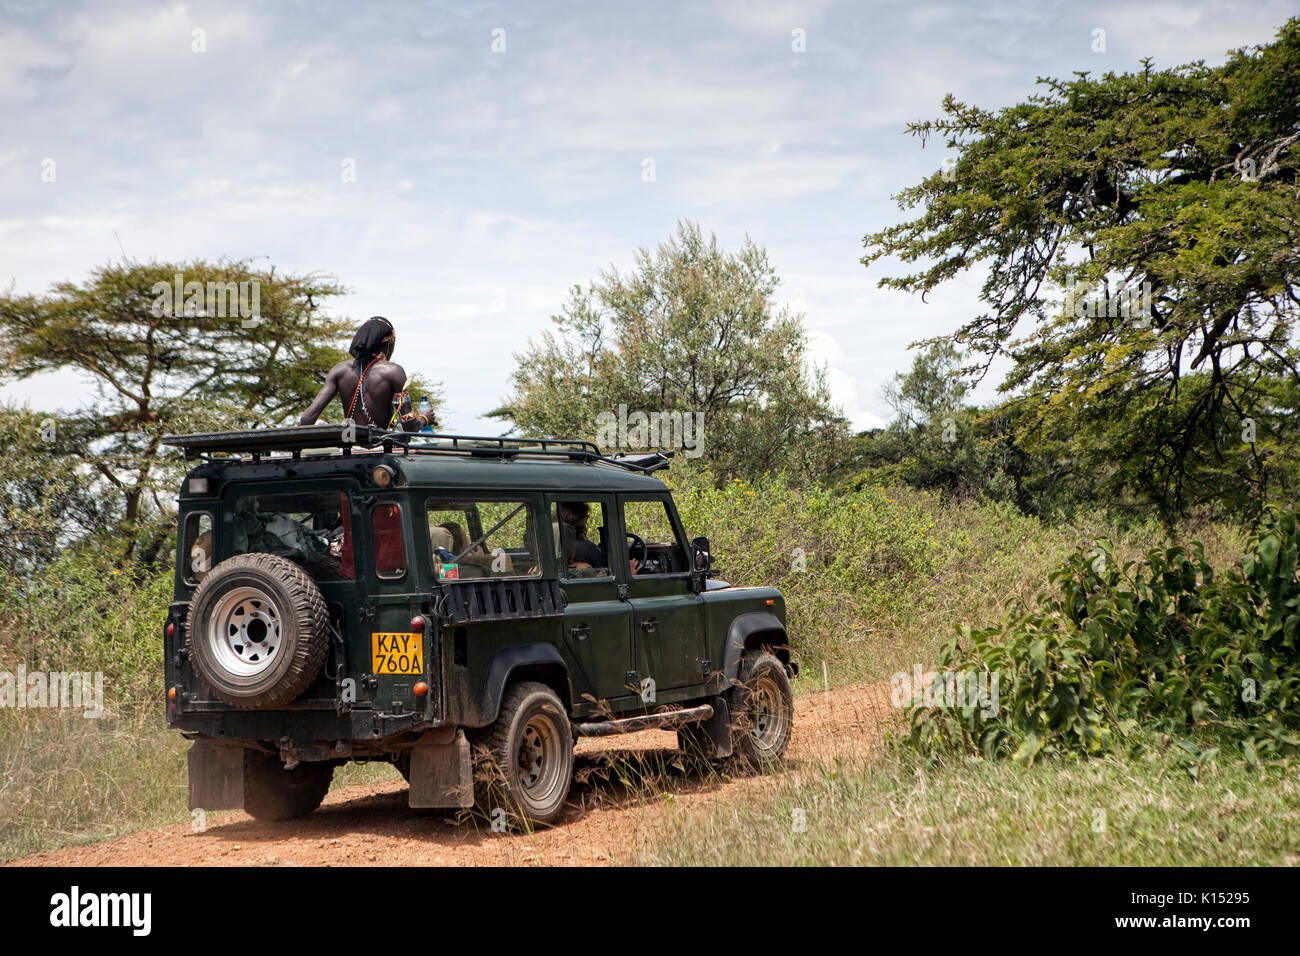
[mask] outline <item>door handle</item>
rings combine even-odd
[[[640,620],[640,628],[647,633],[652,633],[656,631],[657,625],[657,620],[653,618]]]
[[[571,633],[574,638],[578,640],[586,640],[590,634],[590,628],[584,625],[572,628]]]

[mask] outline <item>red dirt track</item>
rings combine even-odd
[[[285,823],[261,823],[238,811],[209,814],[205,833],[194,833],[189,823],[145,830],[99,844],[66,848],[8,861],[9,866],[54,866],[435,865],[598,865],[626,862],[645,834],[675,806],[694,809],[738,799],[772,783],[773,777],[721,778],[685,770],[673,732],[649,731],[623,737],[580,740],[576,752],[576,778],[565,814],[555,826],[532,833],[494,833],[482,816],[457,824],[454,811],[412,810],[407,806],[404,780],[340,788],[328,794],[320,809],[304,819]],[[796,698],[796,717],[787,773],[838,756],[865,756],[871,752],[884,722],[893,718],[886,685],[860,685]],[[630,770],[654,777],[645,793],[609,776],[606,757],[619,756],[624,775]]]

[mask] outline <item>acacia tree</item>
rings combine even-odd
[[[351,327],[323,312],[323,303],[344,289],[326,276],[277,274],[274,268],[254,269],[247,262],[121,263],[96,268],[85,283],[61,282],[47,296],[0,294],[0,382],[57,370],[73,369],[93,381],[95,395],[83,404],[50,417],[38,439],[71,467],[88,466],[115,495],[117,519],[127,531],[126,554],[148,557],[165,541],[165,533],[153,519],[167,517],[178,461],[160,444],[164,433],[194,430],[217,430],[288,423],[314,396],[326,371],[344,355],[334,343]],[[242,310],[227,295],[224,307],[213,308],[208,286],[224,293],[245,291]],[[175,288],[178,276],[195,291],[168,299],[160,290]],[[246,301],[256,288],[254,310]]]
[[[41,437],[49,434],[44,418],[27,407],[0,402],[0,529],[0,580],[10,576],[21,577],[54,560],[71,538],[99,533],[114,523],[116,510],[97,490],[92,469],[66,456],[53,454],[52,446]]]
[[[1293,332],[1297,317],[1300,238],[1297,145],[1300,138],[1300,19],[1292,19],[1270,45],[1235,51],[1220,68],[1196,64],[1156,71],[1147,59],[1138,73],[1039,80],[1046,92],[993,112],[945,98],[942,118],[909,126],[921,140],[942,135],[958,159],[897,196],[903,210],[919,209],[917,217],[865,237],[865,266],[888,256],[918,265],[914,272],[883,278],[879,285],[923,294],[971,268],[988,270],[980,298],[987,308],[950,336],[977,356],[969,371],[982,375],[999,354],[1011,358],[1013,368],[1001,387],[1023,398],[1031,428],[1020,440],[1046,443],[1090,466],[1108,495],[1131,495],[1156,504],[1169,522],[1200,501],[1212,500],[1253,511],[1288,488],[1296,469],[1293,395],[1300,377]]]
[[[598,420],[621,409],[699,414],[703,422],[703,449],[709,461],[730,475],[751,475],[783,469],[806,474],[823,471],[845,429],[845,421],[831,406],[823,370],[811,366],[802,316],[776,306],[773,296],[779,281],[763,249],[748,239],[737,253],[727,253],[696,224],[681,222],[672,238],[652,252],[640,248],[629,274],[610,269],[585,288],[576,285],[561,312],[551,318],[557,327],[516,356],[518,366],[512,377],[513,393],[493,415],[507,420],[522,432],[598,438]]]

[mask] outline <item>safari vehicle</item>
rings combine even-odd
[[[321,804],[335,767],[349,760],[393,762],[408,780],[412,807],[469,807],[486,792],[472,756],[486,757],[508,811],[542,824],[560,816],[571,784],[575,739],[655,728],[677,729],[679,745],[706,759],[743,761],[761,767],[784,754],[794,725],[790,678],[798,674],[787,643],[784,600],[775,588],[733,587],[713,578],[707,538],[688,541],[669,491],[652,473],[668,464],[666,456],[610,457],[589,442],[394,433],[347,424],[166,437],[196,463],[180,489],[174,598],[165,623],[166,721],[192,741],[188,757],[190,809],[243,809],[261,820],[287,820],[308,813]]]

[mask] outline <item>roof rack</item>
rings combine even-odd
[[[187,459],[217,455],[250,455],[255,460],[272,452],[290,452],[295,459],[307,452],[327,453],[337,448],[347,457],[354,449],[380,449],[389,454],[399,447],[403,455],[450,455],[507,459],[522,455],[561,458],[575,461],[604,463],[647,474],[666,468],[673,452],[658,452],[633,458],[625,455],[605,456],[594,442],[576,439],[473,436],[417,432],[392,431],[345,422],[341,425],[320,425],[244,430],[163,436],[163,444],[182,449]]]
[[[649,454],[633,457],[625,452],[609,456],[603,456],[600,460],[626,468],[641,471],[647,474],[668,468],[675,453],[673,450],[659,450]]]
[[[385,444],[385,432],[372,426],[314,425],[308,426],[243,430],[175,435],[165,435],[162,440],[163,444],[181,448],[189,459],[211,454],[250,454],[256,457],[273,452],[293,452],[296,457],[306,450],[340,449],[347,454],[353,446],[374,447]]]

